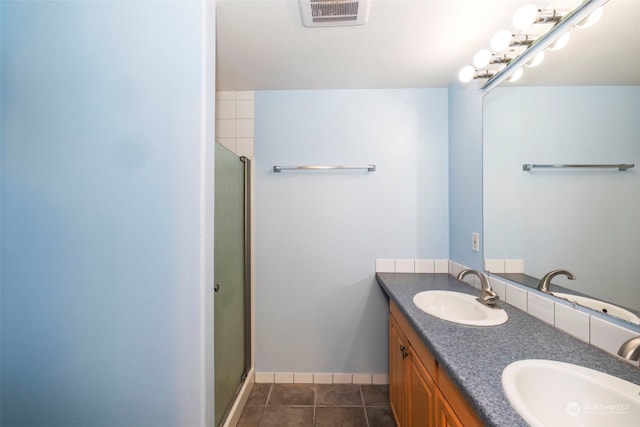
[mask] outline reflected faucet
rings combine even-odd
[[[486,277],[486,276],[475,270],[471,269],[464,269],[458,274],[457,278],[461,280],[467,275],[470,274],[476,275],[479,279],[481,283],[481,295],[477,300],[484,305],[494,308],[495,304],[499,297],[495,291],[491,287]]]
[[[628,360],[633,361],[640,361],[640,336],[629,339],[624,342],[618,351],[618,355]]]
[[[559,275],[563,275],[567,276],[571,280],[575,280],[575,276],[570,272],[566,270],[553,270],[543,276],[538,285],[537,289],[542,292],[546,293],[550,293],[550,287],[551,281],[555,276]]]

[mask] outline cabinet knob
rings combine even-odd
[[[408,356],[408,351],[407,353],[406,349],[404,345],[401,345],[400,348],[400,350],[404,359],[405,358]]]

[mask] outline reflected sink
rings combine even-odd
[[[502,371],[502,386],[509,401],[518,414],[533,427],[543,426],[584,427],[596,426],[637,427],[640,419],[640,386],[602,372],[572,364],[548,360],[522,360],[510,364]]]
[[[501,324],[507,321],[508,317],[506,312],[502,309],[498,308],[490,308],[478,302],[475,296],[457,292],[435,290],[433,291],[424,291],[417,294],[413,297],[413,301],[416,306],[426,313],[445,320],[466,325],[485,326],[489,326]]]
[[[553,292],[552,295],[569,300],[570,301],[597,311],[605,313],[616,317],[636,324],[640,324],[640,318],[629,311],[609,303],[586,297],[563,293]]]

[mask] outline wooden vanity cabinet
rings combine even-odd
[[[482,423],[453,383],[441,369],[434,357],[392,301],[389,318],[389,394],[391,411],[398,427],[467,427],[482,426]]]

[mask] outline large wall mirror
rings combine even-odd
[[[575,281],[558,275],[552,282],[551,291],[561,291],[609,302],[640,317],[640,25],[640,0],[610,0],[605,6],[601,22],[589,29],[572,29],[569,44],[562,50],[546,53],[545,61],[537,68],[526,69],[519,83],[504,83],[485,95],[483,104],[484,188],[484,260],[523,260],[524,274],[505,274],[509,278],[534,287],[549,270],[566,269],[575,274]],[[626,170],[595,168],[558,168],[523,170],[523,164],[620,164],[635,164],[635,168]],[[521,265],[517,261],[506,264]]]

